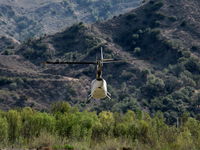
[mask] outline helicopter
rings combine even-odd
[[[111,99],[111,94],[108,92],[107,87],[107,83],[103,77],[102,76],[103,64],[106,63],[120,62],[122,60],[112,59],[104,59],[103,54],[103,49],[101,46],[101,58],[99,60],[93,61],[86,61],[82,62],[70,61],[71,62],[67,61],[47,61],[44,63],[49,64],[92,64],[97,65],[96,70],[96,79],[93,80],[91,84],[91,92],[88,97],[88,101],[89,100],[93,98],[94,99],[102,99],[106,98]]]
[[[56,62],[48,61],[44,62],[47,64],[92,64],[97,65],[96,70],[96,79],[93,80],[91,84],[91,91],[88,97],[88,100],[95,99],[102,99],[106,98],[111,99],[111,95],[108,91],[107,87],[107,83],[103,77],[102,78],[103,64],[108,63],[122,62],[126,62],[125,60],[117,59],[104,59],[103,54],[103,49],[101,46],[101,56],[99,60],[93,61],[85,61],[81,62],[73,61],[54,61]],[[133,59],[136,60],[141,60],[139,59]]]

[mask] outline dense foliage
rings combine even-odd
[[[138,76],[140,83],[137,82],[132,84],[127,84],[126,89],[126,96],[138,99],[141,107],[150,107],[150,112],[162,111],[167,119],[168,123],[174,123],[177,117],[182,115],[186,112],[190,112],[191,116],[198,118],[199,108],[199,92],[200,74],[200,62],[197,56],[188,48],[180,42],[164,38],[162,34],[165,26],[173,28],[174,24],[181,22],[173,16],[169,16],[163,13],[162,9],[165,3],[164,0],[151,0],[144,9],[142,14],[133,12],[127,15],[125,24],[129,30],[122,31],[119,36],[115,36],[115,41],[120,45],[128,52],[132,55],[145,60],[148,58],[152,58],[151,64],[157,64],[158,68],[155,67],[142,70]],[[132,81],[134,76],[129,75],[128,79]],[[130,93],[130,89],[135,89],[134,93]],[[129,73],[127,70],[125,75]],[[138,25],[134,25],[135,22]]]
[[[118,113],[114,113],[107,111],[103,111],[98,114],[95,112],[91,112],[85,111],[81,112],[75,107],[71,107],[67,102],[56,102],[52,107],[50,113],[36,111],[28,107],[16,110],[9,110],[8,112],[0,111],[0,143],[1,147],[8,147],[11,145],[29,147],[50,146],[56,148],[66,145],[82,150],[85,149],[97,149],[99,143],[105,143],[112,139],[110,146],[107,142],[107,148],[112,145],[114,148],[118,148],[124,145],[114,145],[117,139],[123,143],[126,143],[126,147],[141,149],[145,148],[146,150],[151,149],[157,150],[164,149],[184,150],[189,149],[198,150],[200,147],[200,122],[190,117],[186,114],[181,117],[179,126],[170,126],[166,124],[162,113],[157,113],[151,118],[148,113],[137,110],[136,112],[129,110],[124,114]],[[83,143],[81,146],[75,145],[79,142]]]

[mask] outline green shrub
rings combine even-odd
[[[21,118],[20,113],[15,110],[10,110],[6,115],[7,120],[8,124],[8,137],[11,142],[14,142],[19,139],[20,135],[21,125],[22,121],[21,123]]]
[[[134,34],[133,33],[132,38],[135,40],[139,39],[139,34]]]
[[[168,19],[172,22],[173,22],[177,21],[177,17],[175,16],[169,16]]]
[[[71,145],[65,145],[64,148],[66,150],[74,150],[74,147]]]
[[[68,113],[70,111],[71,107],[68,102],[60,101],[55,103],[51,106],[51,111],[53,114],[60,113],[65,114],[63,113]]]
[[[17,88],[17,83],[15,82],[13,82],[9,84],[9,87],[13,90]]]
[[[56,122],[54,117],[46,113],[43,113],[35,112],[30,108],[24,108],[21,115],[22,116],[22,120],[25,120],[22,123],[22,133],[23,137],[27,139],[31,139],[35,137],[38,137],[42,131],[45,131],[49,133],[54,133],[55,124]]]
[[[199,74],[200,72],[200,64],[197,60],[189,59],[185,65],[184,65],[186,69],[192,73]]]
[[[8,136],[8,123],[6,119],[7,118],[4,118],[0,116],[0,144],[4,144],[2,143],[7,142]]]
[[[7,49],[2,53],[5,55],[13,55],[14,54],[13,50],[9,49]]]
[[[162,7],[163,7],[164,4],[162,0],[158,0],[160,1],[153,3],[152,7],[151,5],[151,10],[153,11],[157,11],[158,10]]]
[[[134,52],[137,56],[138,55],[141,53],[141,48],[137,47],[135,49],[134,47]]]
[[[164,14],[160,13],[155,13],[154,16],[156,20],[164,20],[166,16]]]
[[[151,25],[152,28],[159,27],[161,24],[161,22],[157,20],[155,20]]]

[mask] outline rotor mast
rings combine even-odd
[[[102,78],[102,74],[103,62],[104,64],[103,59],[104,61],[103,54],[103,49],[101,46],[101,59],[97,61],[97,67],[96,78],[97,80],[101,80]]]
[[[96,78],[98,80],[102,79],[102,66],[103,66],[101,62],[102,61],[97,61],[97,65]]]

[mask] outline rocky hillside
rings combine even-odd
[[[26,0],[0,0],[0,27],[1,29],[0,34],[12,36],[18,40],[24,40],[34,36],[40,36],[43,34],[51,34],[60,31],[64,28],[73,24],[81,21],[87,23],[93,22],[104,19],[110,18],[113,16],[124,13],[133,8],[137,7],[141,2],[141,0],[122,0],[124,1],[118,0],[75,0],[71,1],[67,0],[45,0],[41,1],[33,0],[32,1]]]
[[[11,107],[18,106],[32,106],[29,102],[34,103],[33,107],[40,109],[45,109],[49,103],[59,100],[65,100],[79,107],[94,110],[109,110],[125,112],[129,109],[136,111],[142,109],[153,114],[157,111],[162,111],[167,119],[168,123],[172,123],[176,122],[177,117],[188,111],[191,116],[198,118],[200,99],[200,76],[199,47],[198,26],[200,22],[196,16],[199,4],[198,0],[192,0],[189,2],[186,0],[180,2],[177,0],[151,0],[144,5],[128,13],[119,16],[104,22],[87,25],[80,23],[72,26],[66,29],[62,32],[36,39],[31,39],[25,42],[13,50],[17,56],[0,56],[7,60],[8,66],[4,66],[5,61],[2,59],[1,65],[1,91],[5,94],[1,94],[2,106],[7,106]],[[109,64],[105,64],[103,76],[108,82],[108,89],[112,95],[112,100],[93,101],[87,105],[84,101],[86,101],[89,90],[90,83],[95,76],[95,66],[91,65],[75,65],[69,66],[67,65],[43,66],[42,63],[47,60],[95,60],[99,52],[101,46],[104,48],[105,57],[110,58],[118,58],[128,60],[123,63]],[[14,64],[22,67],[25,72],[21,73],[21,69],[14,70],[17,66],[12,68],[13,64],[10,64],[9,57],[14,57]],[[26,100],[22,101],[24,94]],[[137,58],[142,60],[132,60]],[[67,82],[62,82],[67,78]],[[19,78],[22,81],[18,82]]]

